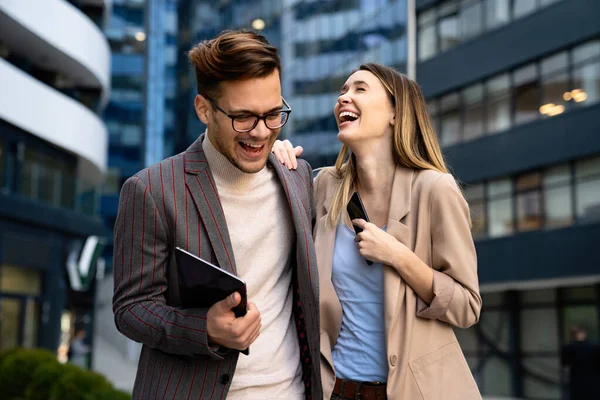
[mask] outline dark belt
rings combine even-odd
[[[386,400],[386,384],[382,383],[358,382],[350,380],[344,380],[336,377],[333,393],[335,395],[345,399],[360,400]]]

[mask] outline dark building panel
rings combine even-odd
[[[509,175],[513,173],[583,157],[600,152],[600,104],[578,110],[571,111],[563,115],[517,127],[507,132],[485,137],[472,141],[455,145],[444,149],[444,154],[454,174],[463,182],[470,183],[501,176]]]
[[[97,235],[104,236],[108,234],[107,230],[101,220],[97,218],[84,215],[78,212],[66,209],[61,209],[35,202],[13,196],[0,196],[0,219],[12,220],[53,231],[61,231],[72,235],[79,236]]]
[[[591,38],[600,34],[600,1],[592,0],[571,0],[561,2],[486,34],[473,39],[431,59],[418,64],[417,69],[417,79],[426,97],[432,97],[475,81],[503,71]]]
[[[438,3],[442,3],[442,0],[416,0],[415,3],[415,7],[417,12],[430,7]]]
[[[600,254],[597,250],[600,233],[600,224],[591,224],[550,231],[540,231],[520,234],[504,238],[478,241],[477,246],[480,284],[488,284],[519,281],[548,279],[597,275],[600,264]]]

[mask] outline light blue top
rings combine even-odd
[[[368,265],[363,257],[359,254],[357,245],[354,241],[355,235],[354,231],[342,223],[337,228],[334,250],[332,273],[332,282],[341,303],[343,313],[341,331],[332,353],[336,376],[343,379],[367,382],[386,382],[388,373],[385,338],[383,282],[383,270],[381,264]]]

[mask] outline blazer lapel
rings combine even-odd
[[[211,172],[203,150],[202,145],[205,135],[201,135],[188,149],[185,153],[184,158],[186,187],[192,198],[196,206],[209,238],[220,268],[236,274],[235,262],[234,255],[224,213],[218,196],[218,192]]]
[[[309,245],[308,241],[312,241],[310,226],[306,209],[298,195],[296,188],[295,190],[296,185],[293,181],[294,177],[292,177],[288,169],[278,162],[273,154],[269,154],[268,165],[275,170],[284,190],[291,211],[297,237],[297,248],[298,265],[305,265],[308,272],[308,282],[312,282],[312,274],[317,273],[316,266],[311,265],[309,253]]]
[[[397,167],[395,172],[390,203],[387,228],[387,232],[410,249],[412,249],[410,229],[402,222],[404,218],[410,211],[412,190],[413,170],[401,167]],[[386,329],[386,333],[390,332],[389,328],[398,314],[397,309],[400,303],[398,300],[403,293],[399,293],[405,290],[405,285],[402,285],[402,279],[395,269],[389,266],[384,266],[384,273],[385,318]]]

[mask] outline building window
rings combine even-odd
[[[482,135],[484,131],[484,92],[482,84],[477,84],[463,90],[463,101],[465,106],[464,123],[464,131],[463,140],[467,141],[478,137]]]
[[[5,165],[7,162],[7,155],[8,149],[6,143],[0,140],[0,192],[8,191],[8,180],[6,174],[6,169]]]
[[[544,7],[561,0],[446,0],[433,7],[419,13],[418,22],[419,61],[424,61],[434,56],[440,51],[449,50],[460,43],[481,35],[486,31],[494,29],[513,20],[530,14]]]
[[[573,58],[573,89],[567,96],[575,106],[595,104],[600,100],[600,40],[596,40],[588,42],[573,49],[572,60]]]
[[[418,20],[419,28],[419,36],[418,40],[419,44],[419,60],[422,61],[426,60],[434,56],[437,51],[437,39],[435,17],[436,8],[420,13]]]
[[[512,185],[510,179],[501,179],[489,183],[487,187],[487,204],[488,226],[488,237],[498,237],[512,234],[514,229],[513,224],[513,210]]]
[[[504,74],[487,81],[486,86],[488,99],[487,104],[487,133],[496,133],[510,128],[511,124],[511,109],[510,86],[510,79],[508,74]]]
[[[462,88],[458,106],[449,111],[447,106],[442,112],[446,117],[448,124],[454,123],[461,128],[456,134],[448,133],[448,137],[442,141],[442,145],[450,145],[462,140],[471,140],[485,132],[489,134],[505,131],[513,126],[530,122],[542,118],[554,117],[576,108],[600,103],[600,39],[595,39],[567,51],[563,51],[510,72],[495,76],[483,82],[483,87],[478,83]],[[447,95],[440,100],[446,100],[451,96]],[[465,117],[462,121],[457,116]],[[442,132],[445,130],[442,124]]]
[[[485,190],[483,184],[478,184],[476,185],[470,185],[464,189],[464,193],[469,205],[471,213],[472,229],[472,234],[475,239],[481,238],[485,236],[486,223],[485,202]]]
[[[441,5],[439,11],[440,18],[438,24],[438,28],[440,40],[440,50],[445,51],[456,46],[459,42],[458,8],[455,0]]]
[[[457,143],[460,138],[460,133],[461,127],[459,107],[459,97],[457,93],[453,93],[446,96],[441,99],[441,137],[443,146],[448,146]]]
[[[566,106],[566,95],[569,90],[568,59],[568,52],[562,52],[545,59],[541,61],[542,89],[542,105],[539,112],[546,117],[551,117],[562,114],[565,110]]]
[[[544,201],[545,227],[552,229],[567,226],[573,224],[572,207],[571,172],[569,165],[561,165],[549,169],[545,172],[543,181]]]
[[[542,226],[542,222],[541,173],[531,173],[525,175],[519,176],[516,181],[517,224],[518,230],[523,231],[539,230]]]
[[[491,29],[498,27],[505,24],[509,22],[510,18],[510,11],[509,0],[484,0],[485,16],[485,22],[486,28]]]
[[[600,221],[600,156],[594,158],[578,161],[575,166],[575,170],[576,208],[578,221],[584,223]]]
[[[432,100],[427,102],[427,107],[431,122],[434,130],[438,136],[438,140],[439,138],[439,102],[435,100]]]
[[[536,0],[513,0],[513,17],[516,19],[524,16],[534,12],[536,8]]]
[[[460,20],[461,40],[467,40],[476,36],[480,35],[483,29],[482,13],[482,3],[478,0],[462,0],[461,4],[462,6],[460,13]]]
[[[539,102],[540,94],[537,73],[537,69],[535,63],[516,70],[513,74],[515,105],[515,124],[520,124],[532,121],[538,118],[539,112]]]

